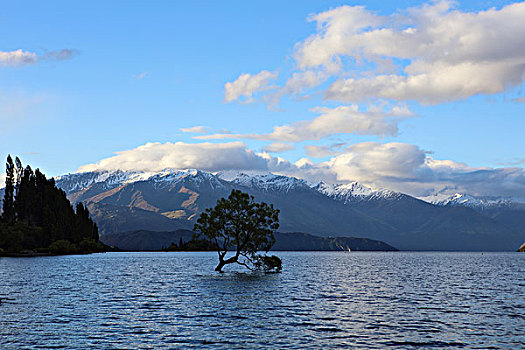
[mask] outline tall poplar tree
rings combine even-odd
[[[15,159],[16,173],[16,182],[15,191],[16,189],[15,198],[15,202],[16,200],[16,195],[18,192],[23,174],[24,169],[20,160],[19,157],[16,157]]]
[[[8,154],[6,165],[6,184],[3,202],[3,206],[2,221],[9,225],[13,224],[15,220],[14,200],[15,182],[15,170],[12,158]]]

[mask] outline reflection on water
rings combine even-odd
[[[139,348],[170,349],[197,348],[249,349],[256,348],[400,348],[498,348],[519,349],[525,342],[525,253],[391,253],[287,252],[278,254],[283,258],[283,273],[270,275],[245,273],[231,269],[222,275],[212,272],[216,262],[215,253],[114,253],[77,256],[30,258],[0,258],[0,349],[39,348]]]

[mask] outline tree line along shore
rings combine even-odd
[[[9,256],[22,256],[88,253],[106,251],[107,247],[99,242],[98,227],[90,217],[88,209],[80,202],[75,209],[68,200],[64,191],[56,187],[54,179],[48,179],[39,169],[33,170],[29,165],[24,168],[18,156],[14,162],[9,154],[6,164],[6,183],[0,219],[0,255]]]

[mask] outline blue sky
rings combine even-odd
[[[511,23],[501,12],[507,5],[523,5],[509,1],[464,1],[457,3],[410,1],[302,1],[148,2],[130,1],[114,2],[27,1],[3,3],[0,13],[0,52],[5,53],[0,69],[0,155],[3,160],[9,152],[54,177],[109,158],[118,167],[119,159],[112,158],[116,152],[129,151],[148,143],[232,143],[256,155],[273,142],[282,152],[269,152],[268,157],[279,163],[277,156],[290,163],[286,169],[269,166],[268,170],[314,178],[321,168],[329,170],[328,177],[335,181],[359,180],[373,186],[384,186],[424,196],[444,188],[468,190],[481,195],[507,194],[523,187],[525,108],[523,87],[525,56],[517,47],[524,29],[510,25],[500,30],[497,23]],[[345,29],[333,35],[349,40],[374,29],[389,28],[400,33],[409,26],[423,32],[418,23],[429,20],[430,26],[453,23],[447,20],[456,12],[459,23],[492,8],[494,12],[459,29],[450,27],[455,37],[464,39],[476,34],[487,35],[486,43],[467,43],[454,60],[426,53],[400,52],[394,46],[385,54],[364,56],[365,64],[356,64],[356,53],[383,51],[381,37],[340,49],[309,17],[333,11],[325,25],[335,28],[337,19],[344,25],[374,16],[382,17],[380,24],[364,24],[355,33]],[[380,91],[370,77],[387,76],[403,81],[411,73],[404,69],[412,63],[422,61],[427,65],[418,74],[433,74],[433,69],[443,62],[445,71],[460,61],[479,64],[489,61],[495,65],[482,77],[467,70],[452,70],[463,78],[458,90],[463,96],[427,90],[427,85],[392,94],[392,86],[383,86]],[[484,192],[477,187],[466,187],[464,177],[468,173],[514,167],[511,186]],[[346,127],[356,121],[355,111],[345,110],[344,120],[339,125],[303,132],[294,123],[300,121],[310,122],[341,107],[357,107],[360,123],[369,123],[362,118],[376,118],[375,126]],[[282,89],[296,72],[327,76],[313,86],[302,86],[299,93],[285,93]],[[382,168],[396,166],[374,156],[397,144],[400,162],[415,167],[405,172]],[[409,45],[419,45],[425,39],[429,49],[454,52],[457,44],[441,43],[439,35],[422,39],[422,35]],[[330,67],[328,61],[317,61],[317,51],[334,50],[342,66]],[[226,103],[226,84],[238,82],[244,73],[252,88],[235,84],[231,101]],[[319,47],[302,55],[298,54],[308,40],[317,37],[320,41]],[[352,95],[329,88],[352,78]],[[293,134],[268,136],[276,126],[293,125]],[[392,108],[402,108],[406,112],[387,125]],[[205,134],[182,132],[180,128],[207,127]],[[386,56],[396,68],[377,69]],[[26,61],[13,61],[16,50],[22,50]],[[364,6],[364,16],[356,16],[353,6]],[[309,173],[303,163],[294,163],[303,158],[310,159]],[[451,162],[446,171],[434,161]],[[168,147],[169,157],[184,157]],[[236,167],[217,164],[208,170]],[[367,110],[380,109],[380,116],[370,115]],[[317,155],[307,151],[306,147],[318,147]],[[160,162],[166,166],[181,167],[179,163]],[[238,136],[222,137],[224,129]],[[502,49],[490,51],[486,46],[498,46]],[[360,157],[367,160],[367,164],[354,160]]]

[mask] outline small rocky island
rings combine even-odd
[[[518,252],[525,252],[525,241],[517,251]]]

